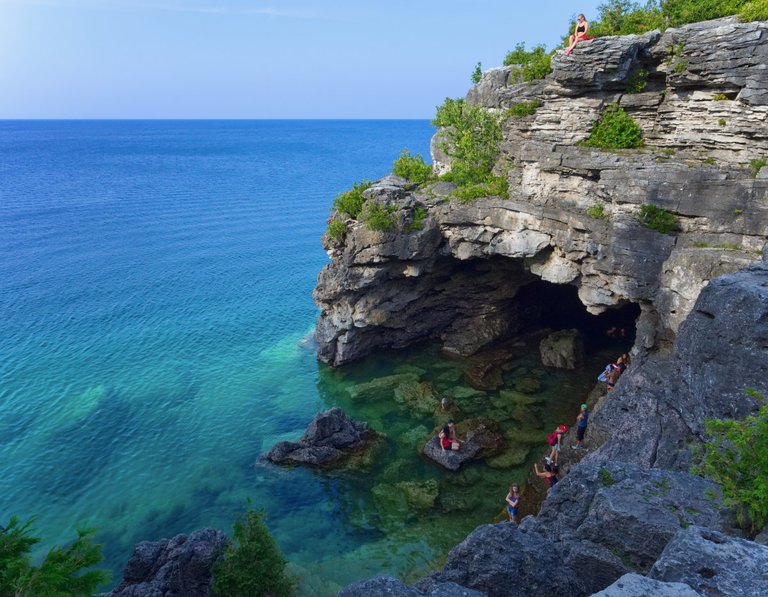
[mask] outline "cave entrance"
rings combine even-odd
[[[592,352],[607,348],[622,348],[625,352],[634,344],[636,332],[636,322],[641,312],[639,304],[628,302],[597,315],[591,315],[579,299],[577,286],[557,284],[539,280],[520,288],[514,300],[516,310],[526,315],[526,326],[521,331],[532,332],[547,328],[556,330],[575,328],[581,333],[587,351]]]

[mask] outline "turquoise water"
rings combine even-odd
[[[471,392],[463,383],[464,362],[442,360],[432,347],[382,356],[337,371],[317,364],[311,334],[317,312],[311,297],[317,274],[327,259],[319,242],[333,197],[358,180],[383,176],[403,147],[426,155],[432,130],[427,121],[98,122],[0,122],[0,443],[2,514],[36,517],[44,548],[73,538],[77,526],[95,526],[116,583],[136,541],[166,537],[207,526],[228,530],[248,499],[266,510],[267,520],[306,595],[331,595],[343,584],[381,572],[412,578],[425,572],[474,526],[496,518],[509,482],[522,479],[548,427],[571,413],[594,375],[543,372],[532,351],[504,376],[507,388],[521,378],[536,378],[542,385],[535,398],[506,403],[498,393]],[[454,476],[440,471],[418,458],[417,450],[440,419],[433,413],[415,411],[392,397],[401,384],[426,383],[438,394],[456,392],[465,416],[491,416],[504,427],[516,463],[477,464]],[[337,404],[388,435],[370,461],[333,473],[255,465],[258,456],[280,440],[298,438],[315,412]],[[403,374],[384,390],[365,390],[365,383]],[[430,494],[422,508],[401,497],[409,490]]]

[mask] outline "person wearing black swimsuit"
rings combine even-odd
[[[570,44],[566,51],[566,55],[570,55],[573,49],[578,42],[587,39],[587,33],[589,25],[583,14],[579,14],[577,18],[577,23],[574,34],[570,35],[569,43]]]

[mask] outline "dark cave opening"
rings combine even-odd
[[[514,301],[516,310],[525,314],[527,319],[524,330],[531,331],[548,328],[554,331],[564,329],[575,328],[580,331],[588,352],[619,344],[626,346],[627,351],[634,343],[636,332],[636,322],[641,312],[640,305],[628,302],[597,315],[590,314],[580,300],[577,287],[572,285],[556,284],[541,280],[537,280],[519,289]]]

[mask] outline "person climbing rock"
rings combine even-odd
[[[580,411],[576,419],[577,433],[577,443],[571,447],[574,449],[585,449],[583,445],[584,438],[588,422],[589,416],[588,408],[586,402],[580,406]]]
[[[559,453],[561,448],[563,435],[567,432],[567,428],[563,425],[560,425],[551,433],[548,439],[548,442],[551,447],[550,453],[548,458],[549,462],[557,463],[559,458]]]
[[[557,472],[559,468],[557,464],[545,464],[544,471],[540,471],[538,467],[538,463],[534,463],[534,469],[535,473],[538,477],[543,478],[547,481],[548,486],[547,493],[549,493],[554,485],[559,481],[558,477]]]
[[[518,484],[512,484],[506,497],[507,506],[507,510],[510,522],[518,522],[518,513],[520,501],[520,490]]]

